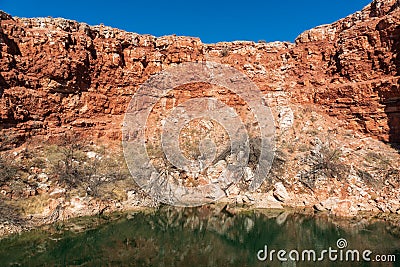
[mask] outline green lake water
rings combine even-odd
[[[287,212],[281,213],[269,211],[255,210],[235,213],[205,206],[200,208],[180,208],[164,207],[151,211],[115,215],[109,222],[97,217],[77,219],[71,222],[49,226],[45,228],[11,236],[0,240],[0,266],[172,266],[186,266],[190,267],[201,266],[400,266],[400,226],[377,220],[361,219],[348,221],[329,218],[325,216],[305,215]],[[354,262],[340,261],[328,261],[327,254],[323,261],[280,261],[274,258],[272,262],[268,259],[261,261],[257,258],[257,253],[267,245],[268,249],[292,251],[315,250],[319,258],[319,251],[330,248],[337,249],[337,241],[340,237],[347,241],[347,247],[342,250],[356,249],[361,252],[367,249],[372,251],[371,260],[376,254],[394,255],[398,261],[384,263],[375,261],[367,262],[362,260]]]

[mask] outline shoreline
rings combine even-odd
[[[75,221],[84,221],[99,218],[100,222],[93,227],[95,227],[112,222],[118,219],[125,217],[129,219],[133,213],[151,212],[152,213],[162,209],[183,210],[185,209],[206,210],[213,213],[226,213],[230,216],[235,216],[242,213],[253,212],[258,212],[281,220],[285,218],[290,214],[298,214],[326,220],[334,223],[340,227],[349,228],[376,222],[385,222],[391,225],[400,225],[400,214],[378,211],[372,211],[360,210],[356,213],[345,216],[336,215],[327,210],[323,211],[319,211],[314,207],[277,206],[276,203],[270,202],[247,203],[239,204],[232,201],[223,200],[197,207],[177,207],[156,203],[149,198],[145,198],[141,205],[133,205],[127,201],[122,203],[113,201],[105,202],[94,199],[90,199],[87,203],[92,203],[83,209],[75,210],[75,213],[68,213],[68,210],[53,210],[50,214],[46,213],[40,214],[30,215],[30,218],[20,218],[20,222],[10,221],[0,222],[0,239],[6,239],[14,235],[35,230],[41,230],[50,228],[61,223],[64,226],[73,225]],[[76,228],[84,231],[92,227],[83,225]],[[59,213],[55,216],[55,212]]]

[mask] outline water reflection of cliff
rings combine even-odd
[[[138,213],[129,215],[127,219],[122,219],[113,223],[101,225],[94,229],[77,233],[69,232],[53,235],[36,231],[5,239],[0,241],[0,263],[6,266],[11,263],[34,266],[39,265],[68,265],[101,266],[105,265],[130,266],[266,266],[266,262],[257,262],[256,252],[266,244],[272,249],[311,249],[320,250],[335,247],[338,237],[346,238],[351,249],[370,249],[377,253],[396,254],[400,260],[400,244],[399,227],[392,224],[366,219],[351,221],[332,221],[320,216],[260,211],[250,211],[234,213],[228,209],[205,206],[200,208],[180,208],[164,207],[151,213]],[[298,263],[297,266],[307,266],[307,263]],[[326,267],[334,263],[325,262]],[[280,265],[279,261],[274,264]]]

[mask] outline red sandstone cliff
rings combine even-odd
[[[385,141],[400,142],[400,11],[399,2],[394,0],[387,1],[377,0],[358,12],[334,23],[317,27],[301,34],[296,40],[295,44],[278,42],[271,43],[236,42],[205,45],[197,38],[170,36],[157,38],[150,35],[140,35],[104,26],[93,26],[64,19],[44,18],[32,19],[14,18],[4,13],[0,13],[0,45],[1,49],[0,64],[0,132],[15,136],[21,143],[30,136],[39,135],[51,136],[73,128],[79,131],[90,129],[94,137],[119,138],[121,121],[127,105],[136,89],[151,75],[173,64],[189,61],[213,61],[227,63],[248,75],[264,91],[284,91],[293,103],[305,104],[310,103],[320,106],[323,111],[344,121],[348,127],[371,135]]]
[[[393,0],[375,0],[361,11],[329,25],[324,25],[302,33],[294,43],[278,42],[270,43],[238,42],[204,44],[197,38],[172,36],[156,37],[131,33],[104,26],[93,26],[64,19],[42,18],[29,19],[15,18],[0,11],[0,151],[17,147],[32,137],[38,137],[39,141],[71,132],[79,132],[92,140],[120,140],[122,119],[129,102],[142,83],[153,74],[183,62],[200,62],[211,61],[228,64],[250,77],[262,91],[271,107],[277,126],[277,145],[272,169],[261,189],[249,195],[234,185],[225,191],[229,201],[238,204],[249,203],[261,208],[310,207],[346,217],[360,211],[400,213],[399,191],[400,185],[400,153],[384,143],[400,141],[400,2]],[[128,173],[123,184],[112,180],[114,169],[102,174],[110,187],[103,190],[113,195],[105,200],[94,196],[86,186],[92,183],[92,175],[71,193],[59,173],[59,166],[67,166],[61,159],[53,166],[49,159],[55,152],[41,153],[48,148],[38,145],[36,153],[27,157],[30,150],[19,146],[10,157],[8,150],[0,154],[0,236],[5,219],[17,225],[10,216],[15,213],[2,208],[2,204],[23,208],[23,218],[48,216],[54,220],[103,212],[106,206],[110,211],[145,204]],[[188,91],[184,85],[175,91],[173,103],[206,93],[212,95],[218,90],[207,85],[199,84]],[[10,169],[1,158],[3,154],[12,158],[22,169],[7,180],[2,178]],[[229,102],[244,113],[247,107],[231,94],[217,92],[220,100]],[[226,157],[209,168],[212,177],[227,161]],[[93,159],[87,155],[75,165],[86,167]],[[189,182],[182,172],[176,171],[170,175]],[[95,154],[95,149],[90,147],[81,152]],[[37,155],[44,163],[32,163]],[[125,164],[118,162],[117,168]],[[34,206],[38,201],[40,208]]]

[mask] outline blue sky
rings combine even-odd
[[[243,40],[292,41],[303,31],[322,24],[330,23],[363,8],[371,0],[304,0],[270,1],[266,0],[224,1],[179,1],[167,0],[161,1],[155,0],[127,1],[115,0],[111,1],[75,0],[63,1],[35,0],[0,0],[0,9],[14,16],[25,17],[61,17],[87,23],[91,25],[96,25],[102,23],[106,25],[142,34],[146,33],[158,36],[173,34],[200,37],[203,42],[208,43],[223,41]]]

